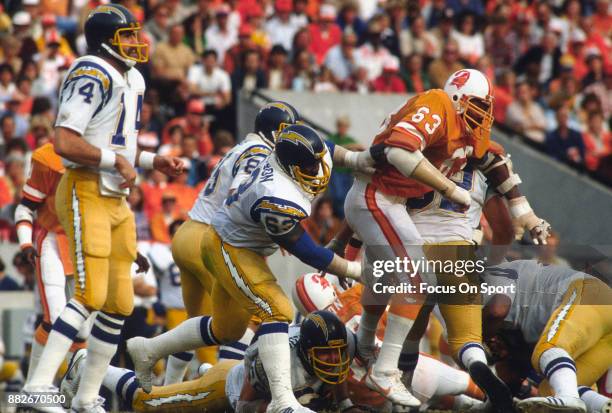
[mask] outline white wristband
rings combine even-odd
[[[345,398],[345,399],[339,402],[338,405],[338,409],[342,412],[354,406],[350,398]]]
[[[31,223],[25,221],[21,221],[23,222],[18,223],[16,228],[17,236],[19,243],[21,248],[32,245],[32,237],[33,231]]]
[[[115,166],[116,158],[116,154],[112,150],[106,149],[101,149],[101,155],[99,165],[100,168],[106,170],[113,170]]]
[[[533,211],[529,203],[526,198],[523,197],[520,201],[515,204],[510,203],[510,212],[512,217],[516,219],[517,218],[529,213],[533,212]]]
[[[144,169],[153,169],[154,160],[156,155],[154,152],[141,151],[139,157],[138,163],[139,167],[140,167]]]
[[[346,277],[349,278],[356,280],[360,280],[361,279],[362,267],[360,262],[356,261],[347,261]]]

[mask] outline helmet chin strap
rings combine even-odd
[[[103,45],[101,45],[107,53],[108,53],[113,57],[117,59],[123,63],[129,68],[135,67],[136,61],[126,58],[122,56],[112,49],[111,47],[104,43],[101,44]]]

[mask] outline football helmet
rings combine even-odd
[[[314,129],[306,125],[300,124],[294,124],[284,128],[276,137],[274,152],[277,160],[284,172],[288,174],[300,187],[303,191],[311,195],[316,195],[325,191],[329,182],[331,170],[327,147],[324,141]]]
[[[299,277],[294,284],[292,291],[292,298],[294,303],[301,315],[305,317],[311,312],[328,308],[337,298],[335,290],[329,281],[318,273],[309,273]]]
[[[348,377],[350,365],[346,327],[336,315],[328,311],[315,311],[307,316],[302,323],[300,329],[299,346],[298,353],[303,365],[308,372],[315,375],[322,381],[329,384],[339,384],[345,381]]]
[[[449,96],[456,111],[461,117],[466,127],[476,141],[475,148],[476,157],[481,157],[488,147],[490,138],[491,128],[494,120],[493,113],[493,102],[492,89],[488,78],[480,71],[473,69],[462,69],[452,74],[448,79],[444,87],[445,93]]]
[[[299,115],[296,109],[288,103],[280,101],[274,101],[268,103],[261,108],[257,114],[255,120],[255,132],[265,140],[269,144],[273,147],[278,133],[287,126],[299,122]]]
[[[140,24],[128,9],[118,4],[108,4],[106,5],[101,5],[92,10],[88,16],[84,26],[84,31],[89,53],[109,55],[118,60],[127,66],[132,67],[138,62],[148,62],[148,44],[143,41],[140,36],[142,28]],[[123,42],[121,37],[126,34],[130,34],[134,35],[134,42],[127,43]]]

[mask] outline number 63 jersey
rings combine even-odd
[[[140,115],[145,89],[145,81],[136,68],[129,69],[123,75],[105,60],[96,56],[86,55],[74,61],[60,87],[59,100],[59,108],[55,126],[69,129],[78,133],[89,143],[101,149],[109,149],[123,156],[134,166],[137,147],[137,135],[140,128]],[[127,195],[127,190],[121,190],[118,185],[124,181],[117,172],[101,171],[101,190],[103,195],[116,196]],[[69,169],[82,166],[64,159],[64,163]]]

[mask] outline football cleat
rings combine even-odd
[[[306,407],[299,404],[296,404],[288,406],[282,406],[273,401],[268,404],[266,409],[266,413],[316,413],[316,412]]]
[[[367,387],[383,396],[395,404],[397,404],[409,407],[419,407],[421,404],[419,400],[414,396],[410,392],[402,382],[401,377],[402,373],[398,369],[375,374],[371,366],[365,377],[365,383]]]
[[[146,338],[142,337],[135,337],[128,340],[126,344],[127,346],[127,350],[134,364],[134,371],[143,391],[146,393],[150,393],[152,389],[153,375],[153,368],[157,360],[150,356],[146,346]]]
[[[523,413],[586,413],[587,409],[585,404],[581,399],[572,397],[533,397],[520,401],[517,405],[518,410]]]
[[[513,413],[514,411],[512,394],[509,389],[492,371],[485,363],[478,361],[472,363],[468,369],[470,375],[474,381],[484,392],[491,403],[493,412],[498,413]]]
[[[57,387],[50,385],[44,385],[42,386],[30,386],[22,390],[22,395],[28,396],[36,394],[45,393],[52,395],[60,395]],[[42,406],[38,403],[34,403],[30,404],[26,404],[24,407],[29,411],[39,412],[44,413],[65,413],[65,411],[62,407],[58,406]]]
[[[604,405],[600,411],[595,413],[612,413],[612,399],[609,399]]]
[[[87,356],[87,349],[80,349],[74,353],[69,363],[69,367],[60,384],[60,393],[65,396],[65,400],[63,404],[65,408],[70,408],[73,399],[77,392],[80,381],[80,371]]]
[[[104,407],[105,399],[98,396],[92,403],[84,406],[78,406],[72,405],[70,412],[73,413],[106,413]]]

